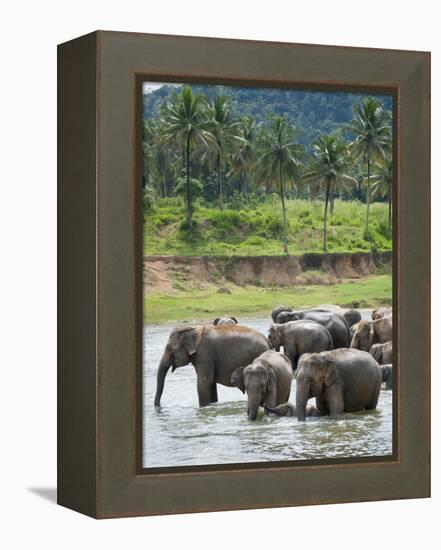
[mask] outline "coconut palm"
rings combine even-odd
[[[276,116],[271,119],[271,124],[269,128],[263,128],[260,134],[258,142],[257,159],[257,174],[266,182],[267,187],[276,186],[281,200],[283,219],[283,232],[284,252],[288,255],[288,241],[286,211],[285,199],[286,191],[286,179],[292,185],[300,183],[300,172],[302,165],[302,159],[304,151],[303,146],[295,142],[295,130],[293,126],[289,124],[284,116]]]
[[[216,141],[213,135],[208,131],[207,120],[207,104],[203,96],[198,94],[193,94],[192,89],[188,86],[184,86],[180,94],[175,97],[173,101],[169,102],[163,112],[165,125],[164,132],[164,143],[174,142],[179,148],[183,155],[185,172],[185,195],[187,214],[187,223],[188,229],[192,230],[193,201],[192,197],[191,172],[192,154],[195,148],[203,148],[216,147]]]
[[[153,153],[154,142],[156,133],[156,129],[155,124],[151,121],[144,121],[143,130],[143,168],[144,166],[143,174],[143,188],[147,187],[149,186],[154,168]]]
[[[220,210],[223,210],[223,189],[222,174],[224,159],[229,150],[241,140],[239,133],[239,122],[233,119],[231,103],[225,95],[220,95],[215,97],[209,112],[209,128],[212,134],[215,138],[216,145],[215,150],[215,161],[219,198],[219,202]]]
[[[376,99],[372,97],[366,97],[364,101],[360,104],[356,104],[353,109],[353,117],[347,129],[356,136],[350,147],[355,157],[361,159],[362,163],[367,167],[367,181],[365,233],[368,236],[369,224],[369,215],[371,196],[371,163],[383,161],[390,147],[391,139],[391,114],[383,109],[382,104]]]
[[[330,198],[331,189],[335,189],[340,186],[346,187],[357,185],[357,180],[345,173],[346,169],[349,164],[348,145],[335,135],[326,135],[318,138],[312,146],[312,156],[308,170],[303,176],[304,181],[310,184],[313,193],[324,192],[325,203],[323,221],[323,251],[327,252],[327,224],[328,206]]]
[[[238,176],[242,184],[242,191],[245,197],[245,203],[248,204],[248,193],[249,187],[248,182],[249,174],[253,164],[255,140],[255,128],[254,121],[252,117],[247,116],[240,119],[239,123],[240,137],[242,138],[241,142],[231,157],[232,172]]]
[[[388,202],[388,224],[389,230],[391,229],[392,207],[392,193],[393,171],[393,164],[391,156],[389,156],[381,163],[375,163],[374,168],[374,172],[371,177],[372,181],[371,193],[372,197],[376,197],[387,198]]]

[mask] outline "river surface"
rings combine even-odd
[[[382,389],[377,409],[369,412],[347,413],[335,419],[327,417],[307,418],[306,422],[298,422],[296,418],[264,416],[262,408],[256,421],[248,421],[246,414],[246,395],[236,388],[229,388],[218,384],[218,403],[202,408],[198,407],[195,370],[191,365],[177,369],[173,374],[170,369],[165,381],[160,410],[156,410],[153,403],[156,386],[156,371],[172,326],[168,325],[148,325],[144,326],[143,421],[143,464],[145,468],[179,466],[332,458],[392,455],[392,392]],[[240,324],[254,328],[266,334],[270,321],[266,319],[243,319]],[[293,381],[290,400],[295,402],[295,381]]]

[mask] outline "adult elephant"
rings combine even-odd
[[[243,393],[247,392],[247,398],[248,402],[247,413],[249,419],[255,421],[260,406],[267,404],[271,407],[275,407],[280,404],[285,402],[289,397],[291,389],[292,377],[292,368],[289,359],[284,355],[273,350],[269,350],[264,352],[249,365],[236,368],[231,375],[231,383],[240,389]]]
[[[286,311],[288,312],[292,312],[293,311],[291,307],[290,306],[280,305],[279,305],[272,311],[271,316],[273,320],[274,323],[276,323],[279,314]]]
[[[238,324],[238,322],[236,318],[234,317],[221,317],[223,318],[218,318],[214,319],[213,323],[215,326],[232,325]]]
[[[371,314],[371,318],[372,320],[376,320],[381,318],[388,317],[392,316],[392,308],[390,307],[379,307],[381,308],[374,309]]]
[[[364,351],[369,351],[372,345],[378,343],[385,343],[392,340],[392,317],[385,317],[371,321],[363,320],[356,324],[356,329],[353,335],[350,347]]]
[[[377,343],[378,344],[373,344],[369,350],[369,352],[380,365],[391,364],[393,360],[393,350],[392,341],[381,344]]]
[[[282,324],[273,324],[270,328],[268,334],[268,338],[271,344],[277,351],[283,346],[284,352],[290,359],[293,369],[297,368],[298,361],[301,355],[308,353],[319,352],[334,349],[332,337],[327,328],[321,324],[310,320],[299,320],[297,321],[292,321]]]
[[[307,310],[301,310],[289,312],[282,312],[278,315],[277,322],[279,325],[290,321],[303,320],[309,320],[317,322],[326,327],[330,333],[332,337],[334,348],[346,348],[350,346],[350,332],[347,323],[341,315],[335,312],[323,309],[311,309]]]
[[[338,415],[344,413],[376,408],[382,382],[382,375],[381,368],[369,353],[353,349],[338,349],[317,354],[306,354],[300,359],[296,379],[296,407],[298,420],[305,421],[307,401],[312,397],[316,397],[316,406],[321,415]]]
[[[174,370],[190,363],[194,365],[197,376],[197,389],[200,407],[205,406],[218,400],[216,384],[219,383],[226,386],[232,386],[231,375],[236,366],[244,366],[249,364],[262,353],[270,348],[267,338],[256,330],[239,325],[214,326],[210,325],[200,325],[176,328],[171,332],[160,362],[157,373],[157,388],[154,402],[155,406],[159,406],[163,390],[165,378],[170,367]]]
[[[357,323],[362,319],[361,315],[359,311],[355,309],[349,309],[342,314],[343,317],[347,323],[349,327],[351,327]]]

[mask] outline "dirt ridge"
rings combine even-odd
[[[392,263],[392,252],[366,253],[332,253],[328,254],[312,253],[295,256],[236,256],[232,257],[220,256],[143,256],[143,280],[145,293],[176,293],[184,290],[216,288],[221,292],[227,292],[230,287],[251,285],[266,287],[317,284],[336,284],[342,279],[358,279],[376,272],[378,266]]]

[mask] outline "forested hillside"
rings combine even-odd
[[[216,96],[222,94],[228,95],[234,107],[234,114],[238,116],[252,116],[257,123],[266,121],[269,116],[276,115],[283,116],[298,129],[298,141],[307,146],[320,135],[331,133],[350,122],[352,114],[353,105],[362,101],[363,95],[344,92],[318,92],[260,88],[243,88],[220,86],[192,85],[193,92],[203,94],[210,101]],[[168,97],[180,91],[182,86],[166,85],[158,89],[144,95],[144,119],[158,118],[160,107]],[[374,95],[381,102],[386,110],[392,110],[392,98],[388,95]]]

